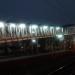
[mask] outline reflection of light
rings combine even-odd
[[[22,24],[24,23],[20,24],[19,23],[19,27],[22,29],[26,27],[26,24]]]
[[[34,39],[32,39],[32,43],[36,43],[36,40]]]
[[[64,39],[64,35],[60,34],[55,36],[60,40],[63,40]]]
[[[0,28],[4,28],[4,22],[0,22]]]
[[[59,30],[60,28],[61,27],[56,27],[56,30]]]
[[[15,28],[16,26],[16,24],[12,23],[10,23],[10,28]]]

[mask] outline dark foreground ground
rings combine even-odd
[[[51,55],[47,54],[49,55],[45,54],[47,55],[42,55],[41,57],[41,55],[37,57],[38,56],[31,57],[26,59],[25,57],[21,57],[20,59],[20,57],[17,59],[11,58],[14,59],[10,61],[8,60],[4,61],[5,59],[2,60],[1,58],[0,63],[0,75],[75,75],[75,53],[65,52],[67,53],[60,53],[59,55],[59,53]]]

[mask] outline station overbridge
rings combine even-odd
[[[29,25],[24,23],[11,23],[1,22],[0,20],[0,43],[3,43],[8,42],[6,43],[14,41],[13,42],[17,41],[26,40],[27,40],[35,38],[36,39],[43,38],[52,37],[56,37],[56,36],[60,38],[63,36],[63,27],[57,26],[48,25],[44,25],[30,24]]]

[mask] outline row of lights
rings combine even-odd
[[[17,25],[20,29],[25,29],[26,28],[26,24],[22,23],[17,24],[13,23],[5,24],[7,23],[3,22],[0,22],[0,28],[4,28],[6,26],[4,25],[8,26],[8,24],[10,29],[13,28],[15,29]],[[30,24],[29,29],[31,33],[31,30],[32,28],[36,30],[38,27],[38,25],[34,24],[32,25],[31,26]],[[46,25],[42,26],[39,27],[44,30],[48,29],[48,26]],[[63,35],[61,33],[60,35],[57,35],[55,36],[59,39],[63,39]],[[59,25],[57,28],[56,26],[56,30],[60,30],[60,29]],[[34,43],[37,41],[34,39],[31,41]],[[52,27],[51,25],[50,30],[54,29],[53,25]]]
[[[26,28],[26,24],[22,23],[16,24],[14,23],[7,23],[7,24],[4,22],[0,22],[0,28],[4,28],[6,24],[7,25],[10,25],[11,28],[16,28],[17,25],[21,28]],[[39,25],[34,24],[30,25],[30,28],[34,28],[35,29],[39,27],[37,26]],[[44,24],[43,29],[47,29],[48,27],[49,26],[45,25]],[[59,30],[60,29],[59,25],[57,28],[56,26],[56,30]],[[55,28],[53,27],[53,26],[49,28],[51,29]]]

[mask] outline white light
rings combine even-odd
[[[10,23],[10,28],[15,28],[16,26],[16,24],[12,23]]]
[[[64,35],[60,34],[55,36],[60,40],[63,40],[64,39]]]
[[[59,38],[62,38],[64,36],[60,34],[61,35],[55,35]]]
[[[47,26],[43,26],[43,29],[47,29],[49,27]]]
[[[50,27],[50,30],[54,29],[54,27]]]
[[[0,28],[4,28],[4,22],[0,22]]]
[[[30,25],[29,27],[29,31],[31,34],[31,30],[32,30]]]
[[[59,30],[60,28],[61,27],[56,27],[56,30]]]
[[[39,25],[30,25],[29,28],[30,33],[36,33],[38,26]]]
[[[40,27],[41,32],[43,28],[44,27]]]
[[[19,24],[19,26],[21,29],[26,28],[26,24],[21,23],[23,24]]]
[[[32,29],[35,29],[39,27],[36,25],[32,25]]]
[[[36,31],[32,31],[33,35],[35,32]]]
[[[34,39],[32,39],[32,43],[36,43],[36,40]]]
[[[62,31],[63,33],[63,29],[62,27]]]

